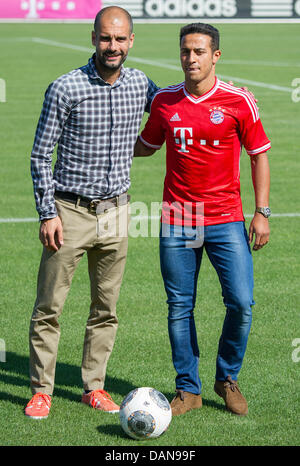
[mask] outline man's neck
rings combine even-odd
[[[216,79],[215,74],[214,74],[203,80],[199,82],[189,80],[185,80],[185,86],[188,92],[196,97],[199,97],[206,93],[211,89],[214,87]]]
[[[95,65],[98,73],[101,78],[106,82],[111,85],[112,85],[116,82],[119,77],[121,72],[121,68],[119,68],[116,70],[110,70],[100,66],[100,65],[96,59],[95,61]]]

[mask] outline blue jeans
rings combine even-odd
[[[172,353],[173,364],[177,373],[175,388],[197,394],[201,393],[201,381],[199,375],[199,350],[194,319],[194,310],[196,298],[198,277],[204,247],[210,261],[217,272],[222,289],[223,302],[226,308],[226,313],[219,343],[216,364],[216,380],[225,380],[229,374],[235,381],[241,368],[246,348],[252,320],[253,290],[253,268],[251,251],[246,230],[243,222],[234,222],[204,227],[204,241],[202,247],[192,227],[184,227],[168,225],[166,233],[164,224],[160,236],[160,253],[161,269],[167,295],[168,311],[168,327]],[[191,240],[195,242],[195,247],[191,247]]]

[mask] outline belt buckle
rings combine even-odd
[[[113,208],[116,207],[116,203],[115,203],[111,200],[116,198],[111,198],[113,199],[101,200],[96,207],[96,214],[100,214],[107,213],[108,210]]]
[[[89,208],[90,212],[98,214],[102,214],[106,212],[109,209],[115,206],[114,205],[114,204],[108,200],[98,199],[94,199],[90,201]]]
[[[122,199],[126,196],[126,200],[127,198],[127,193],[125,193],[120,196],[116,196],[112,198],[106,199],[92,199],[89,205],[89,210],[94,213],[98,214],[102,214],[107,212],[108,210],[112,208],[117,207],[121,204],[120,201]]]
[[[90,201],[89,208],[90,212],[95,213],[96,213],[98,205],[102,201],[98,199],[94,199]]]

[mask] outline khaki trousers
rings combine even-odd
[[[59,319],[67,296],[76,267],[85,252],[87,252],[91,294],[90,314],[87,321],[84,341],[82,363],[82,377],[84,390],[103,389],[107,363],[113,348],[118,324],[116,308],[126,260],[128,241],[128,204],[110,209],[100,215],[90,212],[87,208],[75,205],[66,201],[56,199],[57,210],[63,225],[64,244],[57,252],[51,252],[44,247],[38,275],[37,296],[30,324],[30,381],[32,393],[42,392],[51,395],[53,392],[56,362],[60,332]]]

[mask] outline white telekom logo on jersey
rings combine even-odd
[[[192,145],[193,143],[193,139],[191,139],[193,135],[193,128],[181,128],[175,127],[174,130],[175,143],[177,144],[181,144],[181,148],[179,152],[189,153],[188,152],[190,151],[186,149],[187,144],[188,145]],[[187,131],[190,137],[186,141],[186,131]],[[177,135],[178,131],[180,136],[178,139]]]
[[[174,133],[175,143],[182,146],[178,152],[189,153],[189,151],[187,148],[188,145],[192,145],[193,143],[193,138],[192,140],[193,132],[193,128],[189,127],[175,127],[174,129]],[[200,140],[200,145],[206,145],[207,141],[203,139]],[[214,139],[213,144],[215,146],[219,145],[219,140],[215,140]],[[187,135],[187,140],[186,137],[186,133]]]

